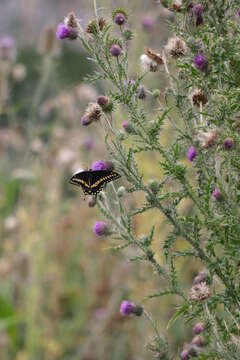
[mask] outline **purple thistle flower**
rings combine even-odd
[[[194,8],[192,9],[193,13],[196,17],[201,16],[203,12],[203,6],[202,4],[198,4],[192,7]]]
[[[238,11],[238,15],[240,16],[240,8]]]
[[[197,155],[197,154],[194,147],[192,145],[189,149],[187,159],[188,157],[188,159],[191,163]]]
[[[108,98],[105,96],[99,96],[97,100],[98,105],[99,105],[103,108],[109,104],[109,98]]]
[[[143,27],[147,29],[147,30],[151,29],[154,25],[154,20],[149,16],[147,16],[142,19],[142,23]]]
[[[120,312],[124,315],[128,315],[131,314],[136,307],[136,305],[128,301],[123,301],[121,304],[120,308]]]
[[[122,125],[124,129],[126,129],[128,125],[128,121],[124,121]]]
[[[102,170],[107,170],[106,163],[100,160],[95,162],[94,162],[91,167],[91,170],[95,171]]]
[[[110,54],[115,57],[119,57],[117,56],[121,55],[122,50],[119,44],[113,44],[110,49]]]
[[[189,354],[187,350],[183,350],[180,355],[181,359],[184,360],[189,360],[190,358]]]
[[[117,25],[121,26],[122,25],[126,22],[126,16],[122,13],[117,13],[114,17],[114,21]]]
[[[197,69],[201,71],[205,70],[206,69],[208,65],[208,61],[203,55],[199,54],[197,54],[194,59],[194,64]]]
[[[199,347],[203,347],[205,344],[206,343],[204,339],[201,335],[198,335],[194,337],[191,343],[193,345],[195,345]]]
[[[105,222],[98,221],[100,222],[96,222],[93,228],[94,233],[98,236],[103,236],[108,234],[108,228],[107,224],[103,223]]]
[[[205,324],[202,322],[198,322],[193,328],[193,332],[198,335],[198,334],[202,333],[205,328]]]
[[[94,140],[91,138],[90,138],[86,140],[83,145],[84,145],[87,150],[91,150],[94,146]]]
[[[68,27],[61,23],[60,23],[57,28],[56,35],[58,39],[62,39],[69,38],[70,36],[70,32]]]
[[[219,189],[215,189],[213,192],[213,194],[212,194],[215,199],[220,199],[221,197],[221,193]]]
[[[124,300],[125,301],[122,301],[120,308],[120,313],[122,313],[124,315],[128,315],[133,314],[137,316],[141,316],[142,312],[143,312],[143,308],[142,307],[128,301]]]
[[[81,122],[83,126],[87,126],[91,124],[92,120],[87,116],[84,115],[81,120]]]
[[[224,148],[227,150],[231,150],[234,146],[234,142],[232,138],[226,138],[223,143]]]

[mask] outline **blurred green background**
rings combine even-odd
[[[81,359],[88,360],[129,360],[152,359],[152,354],[144,348],[151,341],[152,329],[142,318],[124,318],[119,312],[121,300],[127,299],[141,304],[145,297],[164,288],[164,284],[146,263],[131,263],[128,259],[135,255],[135,248],[118,254],[107,249],[113,242],[108,238],[96,238],[92,229],[96,220],[103,220],[96,207],[90,208],[80,189],[73,188],[68,182],[71,175],[80,168],[88,168],[93,161],[110,159],[104,147],[104,133],[101,125],[92,125],[86,129],[81,126],[81,117],[87,104],[106,92],[107,84],[99,81],[92,85],[84,84],[83,77],[95,70],[78,42],[55,40],[56,25],[73,9],[84,29],[93,17],[93,5],[91,1],[75,0],[2,0],[0,4],[1,21],[0,32],[0,232],[0,359],[35,360]],[[127,1],[98,0],[99,13],[111,23],[111,10],[116,7],[126,7],[129,12],[129,26],[136,35],[129,46],[130,62],[130,73],[134,77],[139,69],[139,57],[147,45],[157,50],[166,44],[169,35],[167,22],[173,20],[172,15],[155,1],[135,0]],[[166,333],[166,326],[180,300],[171,296],[143,302],[145,308],[152,313],[171,344],[173,356],[177,356],[178,350],[191,335],[191,326],[185,327],[180,320]],[[159,213],[153,211],[135,218],[135,232],[140,235],[149,230],[151,225],[157,224],[154,247],[160,262],[162,260],[162,245],[168,229]],[[150,153],[141,158],[141,169],[146,180],[161,177],[161,171]],[[179,280],[187,290],[199,266],[196,262],[187,264],[178,262]],[[167,80],[161,75],[149,74],[144,85],[151,90],[157,88],[163,93]],[[120,129],[127,116],[120,108],[113,113]],[[146,98],[146,109],[151,117],[157,114],[156,106]],[[134,207],[144,199],[128,196],[125,206]],[[166,124],[165,137],[167,143],[171,132]],[[189,210],[189,204],[183,203],[182,211]],[[184,245],[179,239],[179,249]]]

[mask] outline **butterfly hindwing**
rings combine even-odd
[[[90,171],[86,171],[80,172],[72,176],[71,180],[70,178],[70,183],[82,187],[84,194],[88,195],[95,194],[99,193],[103,188],[105,184],[121,177],[119,174],[113,171],[107,170],[100,170],[96,171],[88,170]]]

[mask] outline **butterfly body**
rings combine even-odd
[[[117,179],[121,177],[119,174],[113,171],[107,170],[97,170],[95,171],[91,170],[87,170],[89,171],[84,171],[74,174],[70,180],[70,183],[75,185],[77,186],[81,186],[84,193],[84,194],[89,195],[93,195],[98,193],[102,190],[106,183],[110,182]]]

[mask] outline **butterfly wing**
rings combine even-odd
[[[106,170],[90,171],[85,171],[74,174],[70,180],[70,183],[82,187],[84,194],[88,195],[95,194],[99,193],[102,190],[106,183],[110,182],[121,177],[119,174],[113,171]]]

